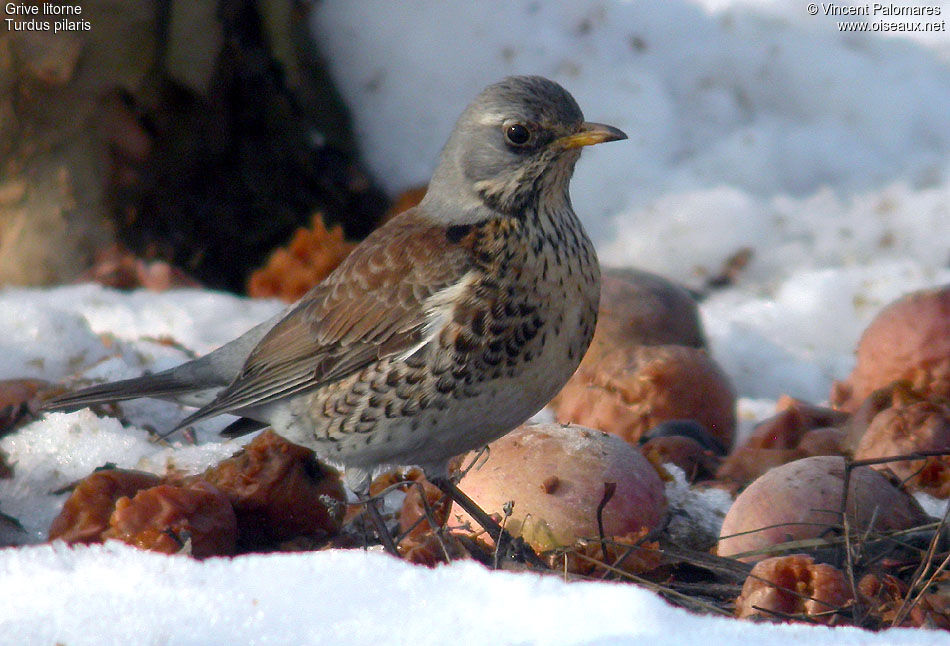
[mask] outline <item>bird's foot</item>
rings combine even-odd
[[[467,495],[461,491],[450,477],[444,476],[430,479],[443,493],[456,503],[476,521],[489,535],[494,540],[496,547],[492,565],[496,570],[500,565],[502,560],[510,554],[516,561],[525,563],[535,568],[547,570],[548,566],[542,558],[520,537],[514,537]]]

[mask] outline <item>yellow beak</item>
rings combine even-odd
[[[570,149],[607,142],[627,139],[627,135],[617,128],[604,124],[589,122],[584,122],[576,133],[559,138],[555,143],[565,149]]]

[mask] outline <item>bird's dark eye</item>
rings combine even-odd
[[[505,138],[512,144],[519,146],[526,144],[531,139],[531,134],[528,128],[522,124],[517,123],[509,125],[505,128]]]

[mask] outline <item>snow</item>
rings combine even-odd
[[[390,193],[425,182],[458,112],[481,87],[509,73],[540,73],[558,80],[574,94],[589,119],[622,127],[632,138],[585,151],[573,182],[573,201],[607,265],[641,267],[699,287],[742,247],[752,249],[751,261],[733,286],[713,292],[700,307],[713,355],[737,385],[742,433],[771,412],[783,392],[821,403],[835,380],[848,375],[859,333],[884,304],[911,290],[950,282],[950,38],[945,33],[841,35],[828,15],[809,16],[798,0],[548,1],[323,0],[314,5],[312,28],[351,110],[366,162]],[[0,551],[0,644],[398,643],[689,644],[950,644],[947,633],[899,630],[876,634],[850,629],[756,624],[688,614],[629,584],[565,584],[554,577],[492,572],[467,562],[429,570],[363,551],[260,555],[202,561],[145,553],[117,544],[74,549],[39,544],[65,498],[58,490],[107,462],[162,473],[171,467],[196,472],[237,450],[240,442],[218,440],[216,433],[228,420],[210,420],[197,428],[198,444],[156,442],[148,430],[165,430],[184,413],[172,404],[144,401],[119,404],[122,422],[87,411],[46,416],[0,440],[0,447],[14,463],[14,478],[0,481],[0,511],[21,521],[24,532],[0,522],[0,542],[20,546]],[[199,290],[129,294],[83,285],[43,290],[9,289],[0,292],[0,378],[101,381],[164,368],[211,349],[279,311],[282,305]],[[709,533],[728,501],[691,491],[678,480],[669,486],[673,506],[705,510]],[[945,20],[950,2],[917,3],[940,8]]]
[[[949,37],[927,48],[905,39],[841,36],[830,19],[808,16],[800,2],[666,2],[491,0],[475,3],[410,0],[398,2],[328,0],[317,5],[314,23],[332,71],[352,111],[364,156],[385,186],[394,191],[425,182],[458,112],[478,89],[509,73],[539,73],[559,81],[573,93],[589,119],[611,123],[631,135],[631,143],[588,150],[572,185],[576,205],[582,205],[589,229],[604,241],[623,220],[662,205],[664,195],[729,187],[749,201],[775,195],[809,196],[827,185],[846,192],[879,189],[894,181],[947,187],[943,157],[950,142],[950,126],[944,109],[950,102]],[[950,3],[943,3],[943,16],[950,14]]]
[[[672,478],[666,485],[665,492],[669,509],[669,518],[666,531],[672,541],[680,545],[713,545],[718,538],[723,521],[732,501],[730,495],[721,489],[713,488],[691,488],[683,470],[675,465],[667,464],[663,466]]]
[[[856,337],[877,310],[904,292],[950,281],[950,119],[950,37],[920,32],[901,37],[838,33],[833,16],[809,16],[801,1],[671,0],[666,2],[493,0],[474,3],[409,0],[397,3],[327,0],[317,5],[312,22],[333,74],[351,108],[362,151],[373,172],[392,193],[425,182],[458,112],[478,89],[508,73],[539,73],[558,80],[573,93],[589,119],[619,126],[631,141],[586,149],[572,185],[573,200],[606,266],[637,266],[698,288],[741,248],[752,249],[752,258],[738,285],[705,302],[702,311],[713,349],[748,398],[776,398],[781,392],[820,402],[826,398],[832,379],[847,375]],[[950,2],[932,2],[942,17],[950,16]]]
[[[346,551],[256,556],[198,562],[186,558],[154,555],[116,544],[69,550],[61,546],[41,546],[0,554],[0,606],[4,615],[3,644],[67,643],[71,646],[118,644],[381,644],[385,643],[428,644],[639,644],[674,645],[694,642],[749,645],[787,643],[913,645],[941,643],[942,636],[928,631],[894,630],[876,635],[853,629],[757,625],[719,618],[701,618],[670,607],[648,591],[621,584],[564,583],[556,578],[489,571],[470,562],[431,570],[412,566],[383,555]]]

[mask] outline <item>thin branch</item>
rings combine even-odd
[[[694,598],[670,588],[612,566],[580,552],[575,552],[576,556],[601,567],[609,569],[620,577],[628,579],[652,591],[669,596],[678,600],[685,606],[702,608],[708,612],[732,617],[731,613],[713,605]]]
[[[950,555],[943,561],[928,581],[926,585],[920,588],[920,594],[915,596],[914,592],[918,587],[932,564],[936,554],[936,549],[941,535],[950,515],[950,506],[948,506],[930,542],[925,556],[922,560],[913,577],[907,593],[901,605],[892,622],[892,626],[899,626],[922,597],[922,594],[936,575],[946,567]]]
[[[602,498],[599,503],[596,510],[596,517],[603,560],[607,563],[610,559],[607,552],[606,539],[603,520],[603,511],[606,505],[612,498],[616,491],[616,482],[604,482],[604,492]]]
[[[945,449],[941,450],[933,450],[919,451],[907,454],[850,461],[852,468],[856,467],[902,461],[908,461],[928,458],[929,457],[937,457],[950,455],[950,449]]]

